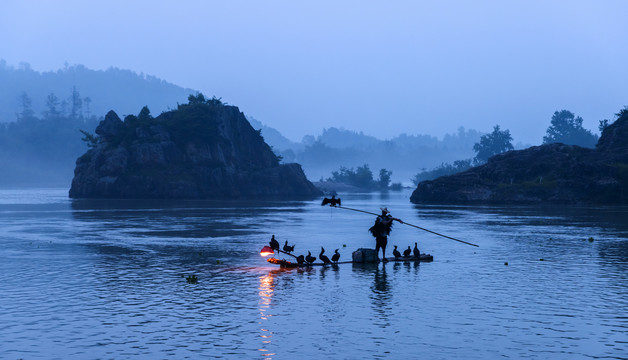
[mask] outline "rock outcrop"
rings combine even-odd
[[[96,129],[97,140],[87,152],[77,160],[69,196],[73,198],[196,198],[200,199],[217,198],[302,197],[314,197],[322,193],[307,179],[299,164],[279,164],[279,160],[257,130],[253,129],[237,107],[224,105],[217,99],[206,101],[201,95],[197,97],[190,96],[190,104],[179,105],[177,110],[166,112],[155,118],[151,117],[146,107],[138,116],[127,116],[123,122],[114,111],[110,111]]]
[[[485,164],[457,174],[419,183],[410,200],[414,203],[451,204],[486,203],[579,203],[602,204],[628,204],[628,111],[624,111],[618,119],[604,130],[595,149],[591,149],[557,143],[531,147],[525,150],[511,151],[494,156]]]

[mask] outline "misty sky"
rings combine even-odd
[[[489,132],[496,123],[510,130],[516,141],[540,144],[554,110],[568,109],[585,118],[584,126],[597,132],[597,120],[609,118],[628,102],[628,1],[323,1],[86,1],[47,1],[3,0],[0,4],[0,58],[15,66],[20,62],[29,62],[34,70],[43,71],[61,69],[65,63],[81,64],[93,69],[105,69],[112,66],[141,72],[218,97],[297,141],[305,134],[318,134],[324,127],[341,127],[388,139],[400,133],[443,135],[463,126]]]

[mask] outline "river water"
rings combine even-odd
[[[395,244],[402,250],[418,241],[420,250],[434,255],[434,263],[390,263],[367,266],[343,264],[334,267],[284,270],[268,263],[258,254],[273,233],[281,243],[288,239],[299,255],[309,250],[317,257],[322,245],[329,257],[337,247],[343,260],[350,260],[353,249],[375,246],[367,231],[375,217],[360,213],[320,206],[320,201],[260,202],[86,200],[74,201],[67,198],[67,189],[0,190],[0,359],[158,359],[235,358],[266,359],[313,358],[352,359],[376,358],[481,359],[624,359],[628,358],[628,207],[514,207],[416,206],[408,202],[410,192],[342,195],[343,205],[374,212],[385,206],[404,221],[481,246],[472,247],[396,223],[389,239],[389,254]],[[190,274],[198,277],[196,285],[185,281]]]

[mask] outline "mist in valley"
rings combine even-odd
[[[554,112],[566,111],[583,120],[577,125],[590,133],[586,147],[598,133],[599,121],[611,121],[628,97],[625,66],[627,25],[621,16],[627,8],[623,2],[592,3],[563,1],[533,5],[519,1],[506,6],[498,1],[464,4],[400,2],[392,4],[368,2],[356,6],[348,3],[294,4],[280,1],[274,5],[191,2],[186,5],[112,2],[93,4],[71,1],[33,5],[9,0],[0,15],[0,165],[7,171],[0,181],[1,186],[58,185],[69,183],[76,158],[88,149],[81,130],[90,133],[110,109],[123,116],[137,114],[146,105],[155,116],[186,102],[187,96],[201,92],[238,107],[285,162],[300,162],[310,180],[328,179],[334,171],[367,165],[375,175],[382,169],[392,172],[392,181],[409,184],[417,173],[438,169],[463,168],[452,164],[472,161],[477,156],[474,146],[497,126],[509,132],[514,150],[544,143]],[[52,103],[58,113],[49,112]]]

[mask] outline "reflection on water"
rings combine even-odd
[[[378,317],[381,322],[379,326],[386,328],[390,325],[389,320],[392,310],[390,302],[392,298],[390,284],[387,278],[386,269],[388,264],[382,264],[381,270],[379,266],[375,269],[374,276],[374,283],[372,287],[373,294],[370,296],[373,304],[373,308]]]
[[[260,298],[259,305],[261,321],[259,323],[261,327],[262,348],[258,349],[264,358],[270,360],[275,354],[270,352],[267,348],[271,343],[273,333],[267,328],[268,324],[264,321],[273,316],[269,311],[271,307],[272,297],[274,289],[274,275],[282,270],[274,270],[265,275],[260,277],[259,294]]]
[[[265,262],[258,252],[272,234],[295,245],[295,254],[318,253],[321,247],[340,250],[342,259],[350,259],[352,250],[375,245],[367,231],[374,217],[338,209],[320,208],[320,201],[263,201],[222,203],[209,201],[68,201],[66,191],[43,190],[0,193],[0,359],[222,358],[412,358],[451,359],[522,358],[545,359],[627,358],[628,319],[628,207],[522,207],[414,206],[408,202],[409,192],[342,196],[344,205],[375,212],[386,205],[396,217],[429,229],[481,245],[477,249],[396,224],[388,244],[403,249],[417,241],[422,251],[434,254],[434,263],[399,262],[368,265],[341,264],[334,266],[281,270]],[[197,275],[198,284],[187,284],[185,276]]]

